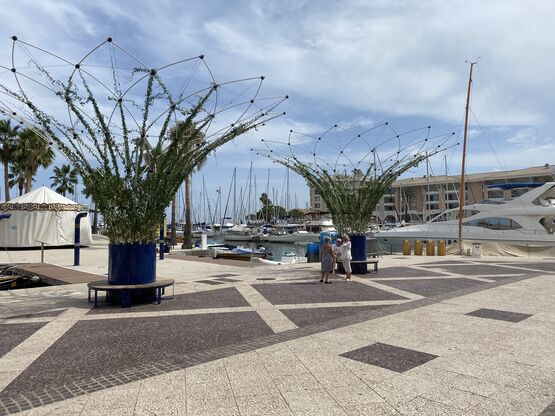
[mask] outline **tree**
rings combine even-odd
[[[295,208],[296,209],[291,209],[289,212],[289,217],[297,219],[299,218],[303,218],[305,215],[303,211]]]
[[[32,187],[32,181],[37,172],[40,167],[46,168],[54,161],[54,153],[49,142],[44,139],[41,134],[32,129],[27,128],[19,133],[18,151],[20,152],[23,164],[25,168],[26,175],[25,192],[30,192]]]
[[[110,37],[94,48],[86,52],[76,65],[62,68],[54,74],[34,58],[30,64],[36,69],[32,76],[20,77],[18,68],[29,65],[28,57],[20,57],[18,45],[12,58],[13,80],[0,86],[3,96],[2,106],[8,109],[11,117],[22,119],[29,125],[37,126],[44,144],[53,143],[79,172],[86,187],[96,203],[106,225],[106,233],[112,245],[133,243],[152,246],[157,238],[156,231],[165,210],[181,185],[202,160],[221,146],[251,130],[261,127],[271,120],[284,114],[274,109],[289,97],[262,97],[260,93],[264,76],[217,83],[202,55],[157,67],[148,67]],[[199,146],[190,146],[190,136],[170,135],[169,131],[178,121],[196,134],[204,134],[206,138]],[[67,111],[48,112],[57,106],[48,101],[46,94],[61,101]],[[145,167],[145,157],[148,152],[148,144],[160,155]],[[65,64],[70,61],[48,51],[48,57]],[[46,50],[25,42],[25,49],[44,52]],[[93,76],[86,67],[93,61],[98,69]],[[189,73],[183,84],[176,80],[176,74]],[[124,67],[116,69],[114,62],[121,60],[128,63]],[[39,108],[36,102],[49,102],[49,108]],[[110,59],[105,66],[99,64],[107,55]],[[236,91],[242,88],[249,92],[238,95]],[[12,36],[14,45],[20,42],[17,36]],[[43,86],[40,95],[35,90]]]
[[[185,142],[190,151],[195,148],[201,146],[205,140],[205,136],[202,132],[195,129],[194,126],[185,122],[178,122],[170,131],[170,137],[177,137]],[[192,244],[192,218],[191,195],[191,173],[185,177],[185,224],[182,248],[191,248]],[[175,243],[176,233],[176,194],[174,194],[172,202],[171,221],[172,239],[172,243]],[[203,159],[199,159],[197,163],[196,170],[200,170],[205,165],[208,154]]]
[[[261,209],[256,213],[255,218],[262,218],[266,222],[270,222],[276,218],[281,218],[286,216],[286,212],[285,208],[273,204],[266,193],[262,193],[259,199],[261,201],[262,205]]]
[[[49,178],[53,180],[51,186],[55,188],[55,191],[65,196],[67,194],[74,195],[76,186],[78,184],[77,171],[67,164],[63,164],[60,168],[59,166],[54,167],[54,175]]]
[[[13,160],[13,156],[16,146],[15,138],[17,137],[17,133],[19,126],[11,127],[11,120],[0,120],[0,159],[3,165],[4,171],[4,177],[5,199],[6,203],[10,200],[9,189],[10,191],[9,178],[9,165]]]
[[[13,162],[11,163],[9,177],[9,188],[17,187],[18,191],[18,196],[22,196],[24,192],[25,187],[26,175],[26,171],[22,161],[18,154],[16,152]]]

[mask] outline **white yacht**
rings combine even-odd
[[[463,207],[462,236],[463,240],[471,241],[540,246],[555,246],[555,182],[548,182],[535,188],[512,200],[488,200],[475,204]],[[402,240],[445,240],[449,243],[456,242],[458,237],[459,215],[459,208],[455,208],[438,215],[425,224],[408,226],[379,232],[374,234],[380,241],[397,247]],[[514,184],[499,185],[495,187],[508,189],[515,188]]]

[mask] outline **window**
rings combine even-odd
[[[489,189],[488,192],[488,198],[495,199],[502,199],[504,195],[503,194],[503,190],[499,189]]]
[[[316,208],[320,208],[320,203],[315,203],[314,206]]]
[[[439,222],[457,220],[459,217],[459,210],[457,209],[452,209],[454,210],[447,211],[439,215],[433,219],[433,222]],[[478,213],[479,212],[475,210],[465,209],[463,211],[463,218],[467,218],[472,216]]]
[[[320,196],[314,196],[314,201],[316,202],[320,202]]]
[[[551,216],[552,217],[545,217],[543,218],[539,221],[541,225],[545,228],[548,234],[554,234],[555,232],[555,217]]]
[[[496,217],[497,218],[484,218],[472,220],[467,222],[463,223],[464,225],[475,226],[488,229],[495,230],[513,230],[522,228],[522,226],[512,219]]]

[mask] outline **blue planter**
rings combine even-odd
[[[366,260],[366,235],[350,235],[352,260],[355,261],[361,261]],[[367,264],[352,264],[352,270],[353,274],[367,274]]]
[[[153,283],[156,279],[156,246],[153,242],[152,244],[109,244],[109,257],[108,278],[109,284],[123,285],[142,284]]]

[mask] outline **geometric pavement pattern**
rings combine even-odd
[[[334,281],[333,285],[318,284],[319,275],[290,281],[279,280],[266,283],[224,282],[228,287],[177,295],[159,305],[140,305],[127,309],[104,306],[92,309],[56,341],[0,393],[0,415],[6,415],[192,366],[282,342],[405,311],[475,292],[533,277],[539,272],[553,272],[554,265],[528,263],[524,266],[486,265],[479,274],[473,265],[451,263],[434,267],[434,272],[427,270],[428,266],[402,266],[396,274],[394,266],[352,282]],[[436,357],[428,354],[379,343],[344,354],[358,360],[402,372]],[[11,323],[8,318],[0,326],[3,334],[9,334],[0,339],[0,357],[42,328],[50,317],[38,315],[34,318],[45,322]],[[289,322],[292,329],[276,331],[262,311],[268,309],[269,304],[273,312]],[[260,295],[248,299],[240,285],[247,285]],[[491,279],[475,278],[479,275],[498,276]],[[496,311],[498,316],[509,317],[505,311]]]
[[[439,356],[422,352],[381,343],[374,343],[374,344],[351,351],[341,354],[341,356],[368,364],[376,366],[401,373],[412,369],[428,362]]]

